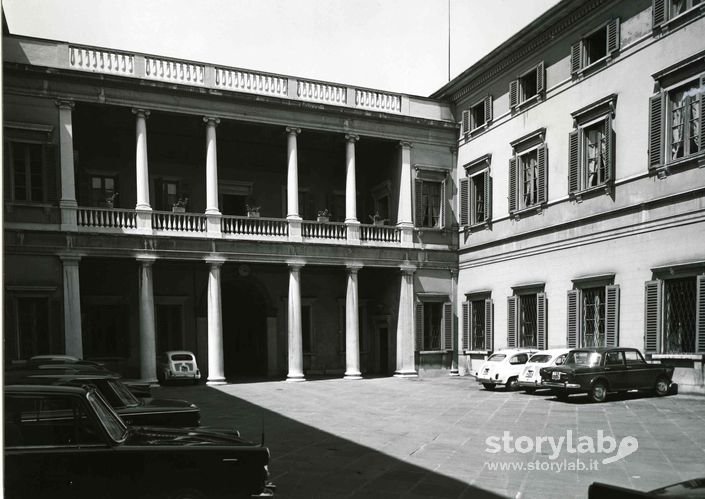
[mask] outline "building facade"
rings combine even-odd
[[[9,362],[41,353],[61,352],[103,360],[130,375],[155,380],[155,355],[164,349],[193,349],[211,384],[236,376],[271,376],[296,380],[319,374],[358,378],[365,375],[471,374],[488,353],[499,348],[616,345],[640,347],[652,361],[675,363],[677,380],[685,388],[703,391],[703,356],[705,352],[705,50],[705,5],[694,0],[563,1],[428,98],[130,52],[4,34],[5,361]]]

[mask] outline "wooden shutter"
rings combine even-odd
[[[545,90],[545,73],[544,62],[542,61],[536,66],[536,83],[537,95],[541,96]]]
[[[462,350],[464,351],[469,349],[470,341],[471,327],[470,320],[472,307],[472,303],[467,300],[462,303],[463,325]]]
[[[568,176],[569,194],[572,193],[578,192],[580,187],[579,178],[579,130],[576,130],[569,133],[569,151]]]
[[[443,305],[443,342],[442,349],[449,350],[455,350],[453,343],[453,321],[452,304],[449,302],[445,302]]]
[[[507,348],[515,348],[517,345],[517,338],[518,306],[518,296],[509,296],[507,299]]]
[[[644,349],[645,353],[659,353],[661,326],[661,301],[662,288],[661,281],[656,280],[645,282],[645,308],[644,329],[645,333],[644,342]]]
[[[612,117],[609,112],[604,121],[604,132],[606,144],[605,143],[606,151],[606,162],[605,183],[609,183],[614,179],[615,171],[615,153],[614,155],[615,143],[612,128]]]
[[[700,75],[700,107],[699,114],[700,112],[699,121],[700,132],[699,143],[699,153],[705,151],[705,73]]]
[[[547,202],[547,147],[545,143],[539,146],[537,151],[538,173],[538,203],[541,204]]]
[[[653,0],[652,9],[652,17],[653,29],[659,26],[666,20],[665,15],[665,0]]]
[[[485,311],[485,350],[489,351],[493,351],[493,304],[492,300],[488,298],[484,301]]]
[[[618,285],[608,285],[605,289],[606,302],[605,303],[605,329],[606,347],[616,347],[619,343],[619,315],[620,293],[620,289]]]
[[[517,207],[517,178],[516,157],[512,157],[509,161],[509,191],[508,195],[509,203],[509,213],[516,211]]]
[[[577,348],[579,343],[581,324],[580,290],[569,290],[567,293],[567,336],[566,340],[567,348]]]
[[[696,313],[696,353],[705,353],[705,275],[698,275],[696,280],[697,284]]]
[[[510,109],[515,109],[518,104],[518,96],[519,80],[512,80],[510,83],[509,97],[510,101]]]
[[[571,74],[574,75],[581,69],[582,55],[582,41],[578,41],[571,46]]]
[[[655,168],[660,166],[663,162],[663,111],[663,95],[659,94],[650,98],[649,129],[649,168]]]
[[[618,18],[612,20],[608,23],[606,27],[607,35],[607,54],[608,56],[619,50],[620,46],[620,22]]]
[[[470,206],[470,179],[466,177],[460,179],[460,197],[459,201],[460,223],[461,226],[468,226],[470,222],[469,218]]]
[[[462,111],[462,126],[461,133],[466,137],[470,130],[470,111],[468,110],[464,110],[466,111]]]
[[[423,350],[424,340],[424,303],[417,303],[415,309],[416,307],[415,320],[415,340],[416,350],[419,351]]]
[[[423,181],[417,178],[415,181],[415,224],[418,227],[422,226],[424,220],[423,193]]]
[[[547,315],[546,310],[547,302],[545,293],[537,293],[537,348],[544,351],[547,347]]]
[[[492,217],[492,180],[489,174],[489,169],[484,174],[484,207],[485,219],[482,221],[490,222]]]
[[[489,94],[484,100],[484,105],[485,123],[490,123],[493,119],[493,97]]]

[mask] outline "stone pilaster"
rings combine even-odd
[[[212,385],[225,384],[224,367],[222,321],[221,288],[221,267],[225,261],[223,258],[209,257],[205,260],[209,267],[208,294],[208,326],[207,330],[208,334],[208,375],[207,384]]]
[[[139,280],[139,294],[140,304],[139,308],[140,340],[140,376],[142,380],[151,383],[156,383],[156,339],[154,305],[153,286],[153,276],[152,267],[156,257],[148,255],[146,256],[138,256],[139,268],[140,273]]]
[[[359,312],[358,289],[358,271],[363,267],[358,264],[351,264],[347,266],[347,285],[345,315],[346,315],[346,326],[345,330],[346,338],[346,364],[345,379],[361,379],[360,363],[359,334]]]
[[[303,346],[302,329],[301,306],[300,271],[304,264],[301,262],[291,262],[289,265],[289,283],[288,304],[287,308],[288,312],[288,370],[287,381],[304,381],[303,364]]]

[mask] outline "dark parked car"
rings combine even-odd
[[[94,385],[128,425],[146,425],[192,427],[200,425],[200,410],[196,405],[184,400],[152,399],[139,399],[123,384],[119,378],[107,372],[97,371],[90,369],[79,369],[75,366],[69,369],[65,369],[61,366],[56,366],[52,369],[18,370],[5,372],[5,385],[18,384],[72,385],[80,386],[86,384]]]
[[[643,492],[618,486],[597,482],[593,482],[590,486],[588,492],[588,499],[630,499],[653,498],[668,498],[691,499],[701,498],[705,497],[705,478],[697,478],[662,487],[648,492]]]
[[[587,393],[593,402],[603,402],[608,392],[625,392],[631,390],[649,390],[659,396],[666,395],[670,388],[674,367],[647,363],[639,350],[632,348],[614,347],[616,348],[592,348],[574,349],[569,352],[564,365],[541,369],[542,386],[553,389],[558,398],[564,399],[573,393]]]
[[[121,499],[128,497],[136,499],[233,498],[273,496],[273,487],[268,482],[269,449],[233,435],[193,429],[127,426],[94,387],[26,385],[5,386],[4,398],[5,462],[5,496],[20,499],[64,498],[81,499]]]

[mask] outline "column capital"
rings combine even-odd
[[[398,146],[398,147],[403,149],[404,148],[410,149],[413,148],[413,144],[411,142],[407,141],[399,141]]]
[[[212,267],[221,267],[225,262],[226,264],[226,260],[224,257],[213,255],[209,255],[211,256],[206,256],[204,259],[205,262]]]
[[[131,112],[139,117],[141,117],[147,119],[151,113],[151,111],[143,108],[132,108]]]
[[[405,262],[399,266],[401,272],[406,275],[413,275],[413,273],[417,270],[416,266],[407,261],[408,262]]]
[[[157,259],[157,256],[150,254],[139,254],[134,258],[143,265],[148,267],[155,263]]]
[[[292,134],[297,135],[301,133],[301,129],[300,128],[287,126],[285,129],[288,134]]]
[[[60,109],[62,109],[73,110],[75,106],[75,101],[68,99],[60,98],[55,100],[55,105]]]
[[[345,134],[345,137],[346,141],[354,143],[355,142],[357,142],[360,138],[360,136],[356,134]]]
[[[216,126],[220,124],[220,118],[212,116],[203,116],[203,122],[208,126]]]
[[[345,264],[345,269],[352,274],[356,274],[365,267],[364,266],[361,262],[349,262]]]
[[[58,255],[60,259],[64,265],[78,265],[82,258],[82,256],[77,254],[65,253],[64,254],[60,254]]]
[[[306,265],[306,262],[302,260],[291,260],[286,262],[289,268],[294,271],[298,271]]]
[[[452,278],[457,278],[459,274],[459,270],[456,268],[450,268],[449,271]]]

